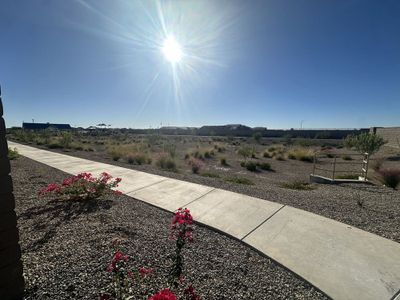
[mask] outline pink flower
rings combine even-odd
[[[139,272],[142,278],[143,278],[149,274],[153,273],[154,271],[155,270],[151,268],[147,269],[143,267],[141,267],[140,269],[139,267]]]
[[[188,299],[193,300],[200,300],[200,296],[196,294],[196,293],[192,285],[189,286],[189,287],[184,290],[184,295],[188,296]]]
[[[177,299],[174,293],[173,293],[167,288],[165,289],[164,289],[159,292],[148,298],[148,300],[175,300]]]
[[[112,192],[116,195],[122,195],[122,192],[118,190],[116,190]]]

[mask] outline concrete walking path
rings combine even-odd
[[[123,179],[119,188],[124,193],[132,197],[172,212],[180,207],[186,207],[190,209],[196,221],[226,233],[253,247],[297,274],[334,299],[345,300],[355,299],[372,300],[394,299],[400,289],[400,244],[376,235],[330,219],[305,211],[273,202],[223,190],[97,162],[39,149],[8,141],[9,147],[18,149],[19,154],[71,174],[90,172],[96,175],[104,171]]]

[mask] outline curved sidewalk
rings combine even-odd
[[[224,232],[257,249],[300,276],[334,299],[352,299],[375,300],[394,299],[400,290],[400,244],[395,242],[348,225],[308,212],[273,202],[223,190],[106,164],[43,150],[8,141],[9,147],[18,149],[20,154],[32,159],[68,173],[91,172],[95,174],[105,171],[114,176],[123,178],[119,190],[132,197],[167,210],[173,211],[180,207],[189,207],[196,221]]]

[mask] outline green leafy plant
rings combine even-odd
[[[374,134],[369,133],[365,132],[367,133],[363,133],[356,135],[350,135],[346,137],[345,142],[345,146],[348,148],[353,148],[357,151],[361,153],[367,153],[371,155],[372,155],[379,151],[379,150],[385,143],[384,139],[381,136]]]
[[[8,159],[10,160],[14,160],[18,158],[20,156],[18,152],[17,148],[11,149],[12,148],[8,148]]]

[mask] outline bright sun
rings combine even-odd
[[[169,62],[173,64],[177,63],[182,59],[183,53],[181,47],[174,37],[170,36],[164,40],[162,48],[162,51],[165,57]]]

